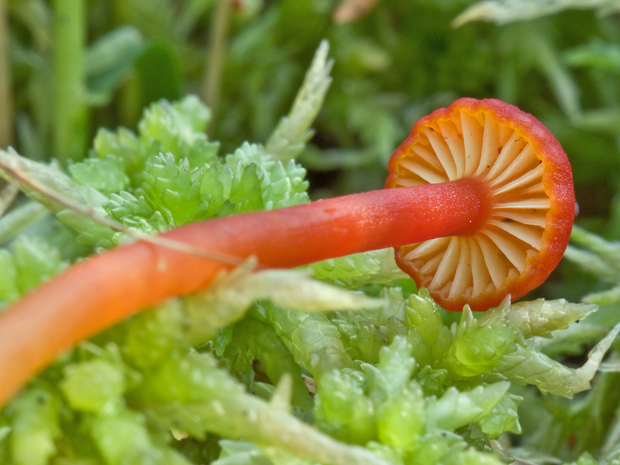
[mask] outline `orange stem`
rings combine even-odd
[[[192,224],[164,233],[163,237],[199,248],[242,258],[255,256],[263,267],[288,268],[359,252],[414,243],[437,237],[471,234],[486,219],[490,206],[489,194],[481,181],[472,177],[447,183],[379,190],[336,198],[275,210],[236,215]],[[76,343],[97,333],[140,310],[169,298],[205,289],[222,269],[231,269],[231,265],[138,241],[77,263],[18,302],[0,315],[0,405],[4,404],[32,376],[40,371],[56,356]]]

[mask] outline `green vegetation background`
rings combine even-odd
[[[368,6],[362,15],[344,23],[333,19],[341,0],[187,0],[90,0],[0,0],[0,149],[12,144],[20,154],[39,161],[57,160],[65,166],[85,158],[98,127],[135,129],[145,107],[162,98],[173,100],[196,93],[213,110],[208,137],[221,143],[220,154],[229,153],[246,141],[266,141],[282,115],[287,113],[320,40],[328,38],[334,63],[332,84],[314,126],[315,135],[297,160],[307,169],[311,199],[382,187],[389,156],[419,117],[462,96],[499,98],[535,115],[551,130],[564,147],[573,166],[579,213],[577,224],[611,241],[620,239],[620,137],[620,16],[608,10],[619,7],[616,1],[594,2],[595,9],[564,9],[570,2],[524,0],[504,0],[509,15],[492,21],[471,21],[454,28],[453,22],[474,0],[387,0],[357,3]],[[572,262],[563,263],[543,288],[532,295],[605,304],[589,321],[611,327],[618,322],[620,269],[618,247],[578,229],[574,240],[580,247],[568,252]],[[620,401],[614,391],[617,375],[607,375],[594,393],[577,404],[545,398],[545,425],[536,425],[542,418],[522,411],[526,446],[569,459],[571,434],[591,421],[598,427],[576,449],[596,452],[614,424],[613,414]],[[584,362],[584,347],[594,342],[593,335],[580,340],[566,339],[557,351],[562,361]],[[536,408],[541,404],[534,394],[520,393]],[[557,11],[535,11],[543,4],[558,5]],[[554,463],[553,458],[537,456],[534,463]]]
[[[78,160],[85,156],[97,128],[135,127],[144,107],[161,98],[172,100],[194,92],[213,109],[214,117],[208,130],[211,139],[221,141],[225,153],[246,141],[263,141],[288,109],[319,40],[328,39],[335,62],[332,87],[314,126],[317,133],[300,160],[309,169],[314,198],[382,187],[387,158],[419,117],[462,96],[499,98],[532,113],[550,128],[563,145],[573,165],[580,213],[578,221],[611,238],[620,236],[615,199],[620,168],[617,139],[620,128],[620,56],[618,18],[612,15],[601,17],[596,10],[565,10],[553,15],[499,25],[476,20],[454,28],[452,22],[473,0],[391,0],[371,2],[366,14],[342,25],[333,20],[338,0],[234,0],[227,10],[213,0],[79,1],[5,0],[5,28],[2,32],[9,53],[1,64],[13,79],[4,95],[0,147],[12,143],[22,155],[41,160]],[[577,300],[585,289],[573,283],[554,292]],[[77,30],[60,37],[52,32],[64,21]],[[615,3],[600,1],[599,8]]]

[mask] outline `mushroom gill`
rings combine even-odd
[[[411,186],[452,181],[465,177],[475,177],[484,181],[490,193],[490,211],[487,221],[475,232],[466,236],[444,237],[401,247],[396,251],[399,264],[411,271],[418,285],[426,287],[441,302],[452,299],[460,301],[476,299],[484,293],[494,293],[512,278],[517,278],[525,272],[529,258],[538,255],[543,247],[543,239],[551,203],[543,178],[545,167],[541,150],[537,150],[526,133],[529,128],[496,117],[492,109],[478,108],[476,112],[467,107],[457,108],[449,112],[442,112],[441,117],[425,119],[415,130],[415,137],[410,137],[389,167],[394,175],[391,187]]]

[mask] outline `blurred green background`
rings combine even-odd
[[[12,144],[22,154],[37,160],[57,159],[64,166],[85,156],[98,126],[134,128],[143,108],[159,98],[175,99],[193,92],[210,105],[214,113],[209,137],[221,141],[223,154],[245,141],[264,142],[281,116],[287,112],[313,54],[321,39],[328,38],[335,61],[332,85],[315,126],[316,135],[300,160],[309,170],[315,198],[382,187],[388,157],[419,117],[462,96],[499,98],[535,115],[553,132],[564,147],[573,165],[579,210],[578,222],[609,239],[620,239],[620,205],[617,196],[620,167],[617,138],[620,133],[620,37],[618,1],[583,2],[522,0],[487,2],[493,6],[484,21],[454,20],[476,2],[467,0],[0,0],[0,149]],[[546,296],[577,300],[596,285],[569,265],[564,265],[545,290]],[[596,4],[597,8],[567,9]]]

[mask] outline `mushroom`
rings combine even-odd
[[[514,301],[541,284],[558,264],[567,246],[574,218],[575,201],[570,164],[559,143],[539,121],[511,105],[493,99],[481,100],[462,98],[447,108],[438,110],[416,122],[409,136],[391,157],[386,187],[420,186],[430,183],[442,183],[470,177],[480,180],[488,190],[488,209],[485,219],[474,232],[396,247],[397,264],[416,281],[417,285],[426,287],[437,302],[447,310],[460,311],[467,302],[473,310],[484,310],[497,305],[509,293]]]
[[[570,166],[558,142],[536,119],[510,105],[494,100],[461,99],[446,109],[438,110],[416,123],[409,138],[396,150],[391,160],[387,186],[392,188],[323,200],[277,210],[248,213],[195,223],[163,233],[161,237],[207,251],[244,260],[254,255],[261,266],[287,268],[353,253],[395,246],[398,264],[420,284],[428,287],[439,303],[449,310],[460,310],[466,302],[475,310],[484,310],[499,303],[507,293],[519,297],[541,283],[558,263],[567,244],[574,215],[574,197]],[[30,377],[40,371],[60,352],[138,311],[169,298],[207,288],[221,270],[233,268],[231,264],[142,241],[137,241],[77,263],[0,314],[0,405],[4,404]]]

